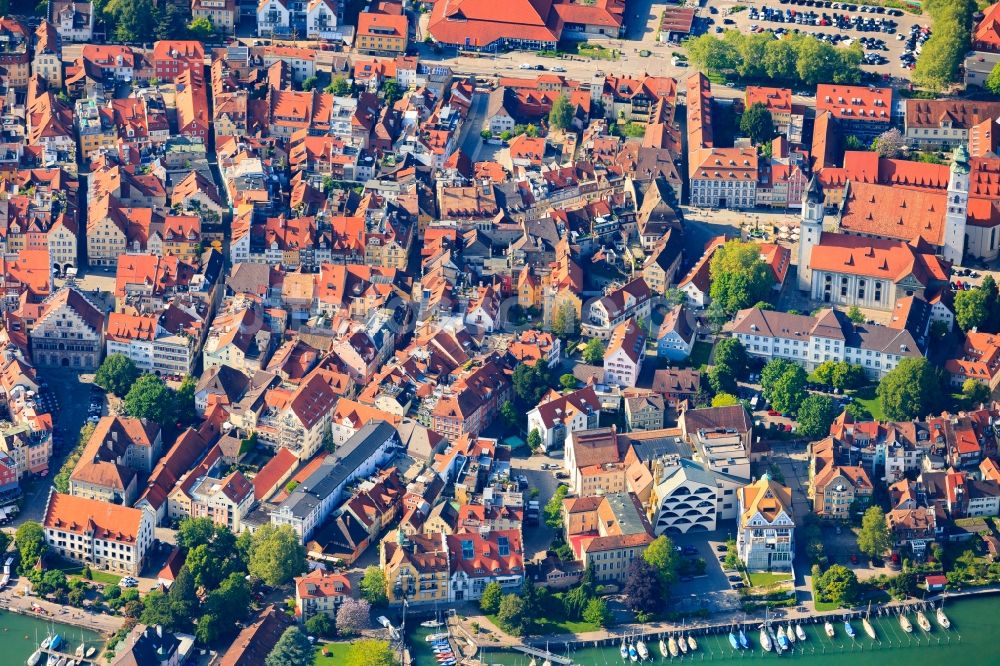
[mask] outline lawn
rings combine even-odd
[[[317,646],[315,650],[315,666],[339,666],[345,663],[348,652],[350,648],[350,643],[340,642],[324,644]],[[323,651],[325,649],[329,650],[330,656],[324,656]]]
[[[836,610],[841,607],[837,604],[832,602],[823,602],[816,601],[814,604],[816,612],[826,612]]]
[[[550,618],[538,619],[536,633],[542,635],[567,634],[575,634],[587,632],[593,632],[601,630],[601,626],[584,621],[555,620]],[[499,628],[500,624],[495,615],[488,615],[488,617],[493,624]]]
[[[83,572],[83,566],[75,563],[62,561],[57,568],[61,570],[66,574],[67,578],[73,579],[75,578],[84,579]],[[109,573],[92,569],[92,579],[94,582],[112,585],[117,585],[120,581],[122,577]]]
[[[775,584],[786,581],[791,580],[791,575],[786,573],[754,572],[750,572],[748,575],[751,585],[755,587],[768,587]]]
[[[872,416],[874,420],[882,421],[886,420],[879,400],[875,393],[875,387],[868,387],[854,391],[851,395],[854,401],[862,405]]]

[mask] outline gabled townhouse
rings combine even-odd
[[[345,575],[337,573],[330,573],[317,568],[304,575],[294,578],[295,591],[295,614],[297,619],[303,623],[315,615],[321,613],[327,615],[333,620],[340,605],[347,599],[352,598],[352,586],[349,578]]]
[[[631,492],[613,492],[602,496],[583,496],[565,499],[563,503],[564,527],[567,542],[572,544],[575,559],[579,560],[585,568],[592,567],[597,581],[621,584],[625,581],[629,567],[634,560],[640,556],[653,539],[651,526],[639,499]]]
[[[108,354],[123,354],[133,362],[140,371],[153,373],[162,376],[186,376],[192,372],[200,338],[192,333],[192,327],[185,326],[181,316],[168,319],[164,314],[154,315],[131,315],[113,311],[108,315],[105,339]],[[205,323],[192,317],[192,322]]]
[[[265,321],[261,306],[247,298],[236,298],[217,315],[209,329],[203,349],[203,363],[205,368],[221,365],[226,365],[249,374],[264,369],[274,345],[273,334],[270,325]]]
[[[181,74],[188,72],[203,73],[205,64],[205,55],[203,43],[196,40],[160,40],[155,43],[150,58],[153,69],[154,76],[161,81],[172,82],[178,82]]]
[[[80,292],[73,287],[64,287],[45,298],[29,334],[33,361],[40,367],[70,367],[82,370],[96,370],[102,357],[104,334],[104,315]]]
[[[462,372],[451,385],[440,389],[440,394],[430,412],[430,427],[450,439],[456,439],[464,434],[475,436],[490,425],[499,411],[500,407],[512,394],[512,382],[495,358],[476,359],[467,371]]]
[[[450,590],[450,560],[445,533],[403,535],[402,531],[388,533],[381,543],[379,564],[386,577],[386,592],[390,604],[415,604],[448,602]]]
[[[74,0],[58,0],[48,5],[49,19],[55,27],[60,36],[67,41],[76,42],[88,42],[92,40],[95,19],[93,4],[88,2],[78,2]]]
[[[562,448],[569,433],[597,428],[600,416],[601,404],[593,387],[589,386],[568,394],[562,395],[553,390],[544,396],[537,406],[528,412],[528,432],[537,431],[541,437],[541,446],[544,451]]]
[[[771,479],[768,473],[753,483],[737,489],[738,517],[737,548],[740,559],[749,570],[791,570],[795,551],[794,535],[795,525],[790,489]]]
[[[607,339],[618,325],[630,318],[641,318],[648,319],[652,294],[644,279],[640,277],[594,301],[589,308],[588,317],[585,323],[587,330],[593,329],[595,335]]]
[[[656,334],[657,356],[674,361],[680,361],[685,359],[690,355],[697,337],[697,325],[689,310],[683,304],[679,304],[667,311]]]
[[[162,449],[162,440],[159,424],[129,417],[109,416],[101,418],[84,447],[79,460],[71,473],[69,481],[69,494],[101,501],[131,506],[138,497],[138,492],[160,457]]]
[[[50,87],[57,89],[61,88],[63,84],[63,67],[61,59],[62,49],[62,39],[56,27],[48,21],[43,20],[39,23],[35,33],[31,70],[42,77]]]
[[[464,531],[445,536],[451,568],[449,601],[473,601],[480,598],[487,585],[494,582],[499,583],[506,593],[517,593],[524,581],[524,561],[521,530],[486,531],[481,529],[474,531]]]
[[[604,355],[604,365],[603,380],[605,384],[627,387],[634,387],[638,379],[646,353],[646,336],[635,320],[630,318],[623,321],[615,326]]]

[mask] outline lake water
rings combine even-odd
[[[0,666],[23,666],[47,634],[52,626],[71,647],[68,652],[72,653],[82,640],[89,646],[102,647],[104,640],[98,633],[84,629],[58,623],[49,623],[37,618],[4,611],[0,611]],[[66,650],[65,644],[61,650]]]
[[[795,642],[793,654],[786,653],[779,658],[790,658],[801,664],[867,666],[885,666],[889,664],[903,664],[907,666],[977,666],[1000,665],[1000,595],[947,602],[945,610],[951,622],[951,629],[946,631],[937,626],[933,613],[928,613],[933,629],[928,635],[916,625],[915,614],[909,614],[914,630],[912,634],[903,633],[896,616],[871,617],[877,633],[877,640],[871,640],[864,633],[859,619],[852,622],[856,635],[853,641],[847,637],[842,622],[835,622],[836,636],[832,640],[824,634],[822,624],[804,625],[809,638],[804,642]],[[753,650],[735,652],[729,644],[727,634],[697,635],[699,651],[670,660],[661,658],[656,639],[646,640],[654,662],[709,662],[733,664],[751,660],[780,659],[773,653],[766,653],[760,648],[757,630],[747,634],[753,643]],[[550,645],[553,653],[568,657],[581,666],[623,666],[618,647],[568,649],[564,646]],[[528,666],[531,658],[520,653],[504,651],[485,651],[481,658],[488,664],[508,666]],[[434,660],[422,656],[417,661],[418,666],[433,666]]]

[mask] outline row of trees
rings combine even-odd
[[[935,90],[939,90],[959,80],[959,71],[965,55],[969,51],[972,22],[972,17],[976,10],[975,0],[924,0],[923,7],[933,19],[933,35],[923,46],[912,75],[913,82],[919,86]]]
[[[838,48],[808,35],[785,35],[780,41],[772,33],[744,34],[735,30],[728,30],[720,37],[707,33],[687,42],[689,60],[699,69],[708,73],[734,74],[745,80],[769,80],[771,85],[782,83],[792,86],[803,84],[813,86],[819,83],[857,83],[861,77],[862,47],[856,43],[848,48]]]

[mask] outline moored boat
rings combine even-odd
[[[796,624],[794,628],[795,628],[795,632],[798,640],[801,641],[806,641],[807,636],[804,630],[800,624]]]
[[[921,629],[926,632],[932,632],[932,627],[930,622],[922,610],[917,612],[917,622]]]
[[[905,613],[901,613],[899,617],[899,622],[904,632],[908,633],[912,633],[913,629],[912,624]]]
[[[441,622],[436,620],[430,620],[420,623],[420,627],[431,628],[439,628],[445,625]]]
[[[97,652],[97,648],[93,646],[92,646],[88,648],[87,649],[85,655],[86,658],[90,658],[94,656]]]
[[[629,657],[632,662],[638,661],[638,654],[635,646],[630,644],[628,648]]]
[[[41,660],[43,653],[41,648],[39,648],[28,658],[27,662],[27,666],[37,666]]]
[[[668,640],[668,650],[672,658],[678,656],[679,652],[676,639],[671,635]]]
[[[698,645],[696,640],[692,635],[688,635],[687,639],[688,647],[692,652],[698,650]]]
[[[687,642],[683,634],[678,640],[678,646],[682,654],[686,654],[688,650]]]
[[[447,633],[437,633],[435,634],[431,634],[426,637],[426,642],[445,641],[450,637]]]
[[[659,641],[659,649],[663,657],[665,658],[669,657],[669,651],[666,642],[661,638]]]
[[[794,643],[796,639],[792,624],[790,622],[785,632],[785,634],[790,643]]]
[[[737,638],[735,634],[730,630],[728,637],[730,644],[734,650],[739,650],[740,646]]]
[[[749,649],[751,646],[749,639],[742,628],[739,631],[739,640],[740,644],[743,649]]]
[[[949,618],[945,614],[942,608],[938,608],[936,612],[936,619],[938,623],[941,627],[945,629],[949,629],[951,625]]]
[[[647,647],[644,641],[639,639],[636,645],[638,654],[640,659],[644,661],[649,658],[649,652]]]
[[[772,641],[765,628],[762,627],[760,630],[759,637],[760,642],[763,649],[768,652],[772,651],[774,647]]]
[[[790,645],[784,628],[779,626],[776,637],[778,645],[781,650],[785,650],[789,649]]]
[[[846,634],[847,632],[848,637],[852,639],[855,638],[855,631],[849,620],[844,620],[844,627]]]
[[[74,653],[76,657],[83,657],[85,646],[82,642],[76,649]]]
[[[628,648],[623,639],[623,641],[620,647],[620,655],[623,660],[628,660],[629,654]]]
[[[833,638],[835,635],[835,630],[833,624],[829,621],[824,622],[824,630],[828,637]]]
[[[876,632],[873,625],[866,616],[862,621],[863,628],[865,632],[872,640],[876,640],[877,638]]]

